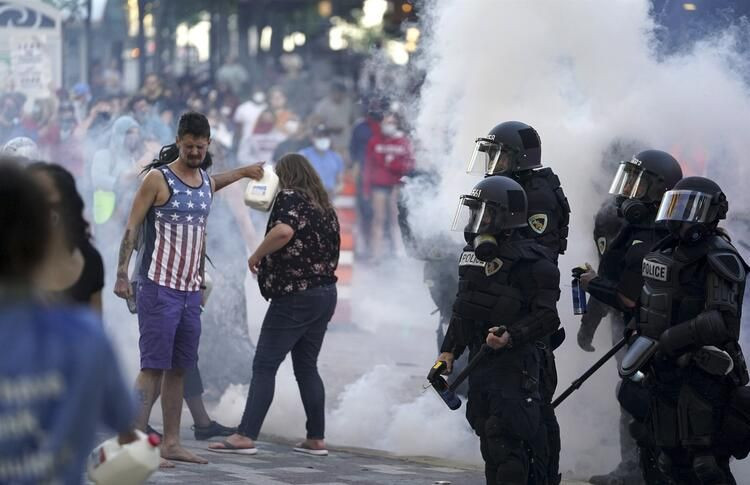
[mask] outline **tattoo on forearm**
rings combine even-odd
[[[132,239],[132,233],[130,229],[126,229],[125,233],[122,240],[119,253],[117,275],[119,277],[127,277],[127,263],[129,258],[132,253],[134,246]]]

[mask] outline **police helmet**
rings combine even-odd
[[[469,194],[461,196],[453,222],[452,230],[474,235],[481,234],[497,234],[517,228],[527,227],[527,197],[522,187],[515,180],[502,176],[485,178],[476,185]]]
[[[528,124],[518,121],[508,121],[495,126],[485,137],[476,138],[473,152],[467,167],[467,173],[480,173],[483,169],[485,175],[508,175],[512,173],[541,167],[541,143],[540,138],[536,130]]]
[[[609,193],[617,196],[621,214],[632,224],[642,220],[657,207],[665,192],[673,187],[682,177],[682,170],[677,160],[669,154],[663,151],[650,149],[637,153],[631,160],[621,162],[611,185]]]
[[[656,217],[656,221],[666,221],[670,230],[674,235],[687,242],[695,242],[700,240],[715,228],[719,220],[724,219],[728,211],[728,201],[721,188],[713,181],[707,178],[694,176],[685,178],[676,183],[673,189],[666,192],[663,197]]]

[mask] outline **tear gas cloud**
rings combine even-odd
[[[603,200],[616,163],[623,158],[602,160],[617,142],[634,149],[618,156],[627,157],[644,148],[658,148],[675,154],[687,175],[703,175],[716,179],[730,198],[730,213],[748,212],[748,198],[744,183],[748,174],[744,159],[750,146],[744,131],[750,120],[750,97],[741,75],[746,64],[735,48],[741,29],[718,32],[683,52],[666,57],[657,55],[655,41],[656,26],[647,1],[505,2],[485,1],[435,1],[430,4],[423,58],[426,79],[416,105],[415,133],[420,164],[434,167],[442,176],[439,188],[426,198],[422,187],[407,188],[411,212],[409,222],[417,233],[428,233],[448,224],[459,194],[467,192],[479,179],[461,174],[476,137],[486,134],[497,122],[519,119],[535,127],[541,136],[543,162],[556,170],[572,206],[568,252],[559,259],[563,283],[559,312],[569,338],[556,354],[560,376],[559,391],[596,359],[578,349],[574,341],[579,322],[572,317],[566,270],[584,261],[596,262],[591,235],[594,214]],[[615,371],[612,362],[558,409],[563,441],[561,471],[572,470],[579,476],[610,469],[617,460],[617,406],[614,399]],[[609,343],[608,328],[598,331],[597,356]],[[734,225],[728,228],[734,237],[744,239],[747,229]]]

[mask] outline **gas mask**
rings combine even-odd
[[[650,212],[649,207],[642,201],[638,199],[625,199],[618,203],[618,215],[624,218],[629,224],[636,224],[646,220]]]
[[[708,227],[703,223],[685,222],[671,220],[667,222],[667,228],[674,237],[687,244],[694,244],[704,239],[708,234],[710,232]]]
[[[484,262],[489,262],[494,260],[498,256],[499,250],[498,242],[495,236],[488,234],[480,234],[473,239],[472,244],[474,248],[474,252],[477,259]]]

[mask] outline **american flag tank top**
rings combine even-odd
[[[207,218],[211,207],[212,195],[210,180],[205,171],[201,169],[200,173],[202,181],[200,186],[194,187],[187,185],[167,165],[158,169],[164,177],[170,190],[170,197],[164,205],[150,207],[142,228],[141,251],[139,269],[139,277],[147,278],[157,284],[181,291],[199,291],[201,283],[201,276],[199,272]]]

